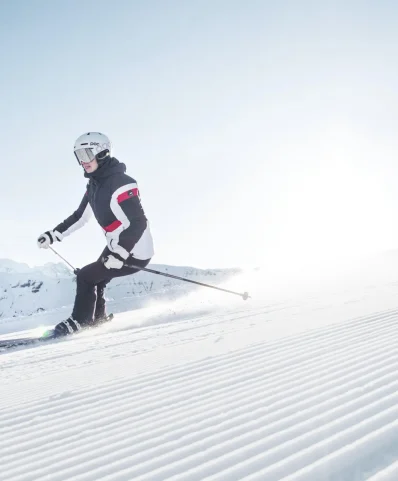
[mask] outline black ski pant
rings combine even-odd
[[[145,267],[149,263],[151,259],[143,260],[135,259],[131,257],[126,261],[139,267],[135,268],[124,266],[120,269],[108,269],[103,264],[103,259],[112,253],[106,247],[100,257],[96,262],[87,265],[79,270],[76,277],[76,294],[74,306],[72,313],[72,318],[83,325],[90,324],[106,316],[104,291],[106,286],[113,278],[125,276],[133,274],[139,271],[139,268]]]

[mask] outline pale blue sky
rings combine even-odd
[[[1,117],[2,179],[0,194],[1,239],[0,256],[36,265],[57,259],[51,253],[37,250],[36,239],[41,232],[54,227],[77,208],[86,182],[73,154],[74,139],[86,131],[100,131],[112,138],[115,156],[127,164],[129,174],[139,182],[144,207],[151,223],[157,253],[152,262],[207,267],[257,265],[277,255],[293,258],[328,252],[363,252],[398,247],[398,92],[398,5],[396,1],[175,0],[110,1],[66,0],[0,0]],[[60,252],[78,267],[95,259],[104,246],[103,234],[93,219],[90,224],[58,244]]]

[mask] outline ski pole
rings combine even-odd
[[[71,267],[75,275],[80,270],[76,268],[75,268],[63,257],[53,248],[50,246],[48,247],[59,257],[67,264]]]
[[[149,268],[141,267],[131,264],[124,264],[128,267],[134,268],[155,274],[180,280],[198,285],[218,290],[232,294],[240,296],[246,301],[250,297],[248,292],[240,293],[208,284],[203,283],[174,275],[155,270]]]
[[[144,267],[142,267],[132,264],[125,264],[126,267],[133,268],[155,274],[180,280],[202,286],[214,289],[236,295],[240,296],[244,301],[251,297],[249,296],[248,292],[240,293],[208,284],[203,283],[182,277]],[[51,250],[72,268],[75,275],[80,270],[75,268],[63,257],[54,249],[50,246],[49,246]]]

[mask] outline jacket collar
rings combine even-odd
[[[104,181],[104,179],[112,175],[118,174],[126,172],[126,168],[125,164],[120,162],[114,157],[110,157],[99,165],[99,167],[94,172],[90,173],[84,173],[84,176],[95,183],[100,183]]]

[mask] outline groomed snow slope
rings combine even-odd
[[[158,307],[117,315],[112,325],[60,342],[0,353],[1,384],[0,407],[0,478],[9,481],[35,480],[114,481],[238,481],[396,481],[398,476],[398,301],[396,283],[275,302],[232,300],[228,307],[217,304],[213,309],[190,305],[163,306],[164,323],[160,322],[162,309]]]

